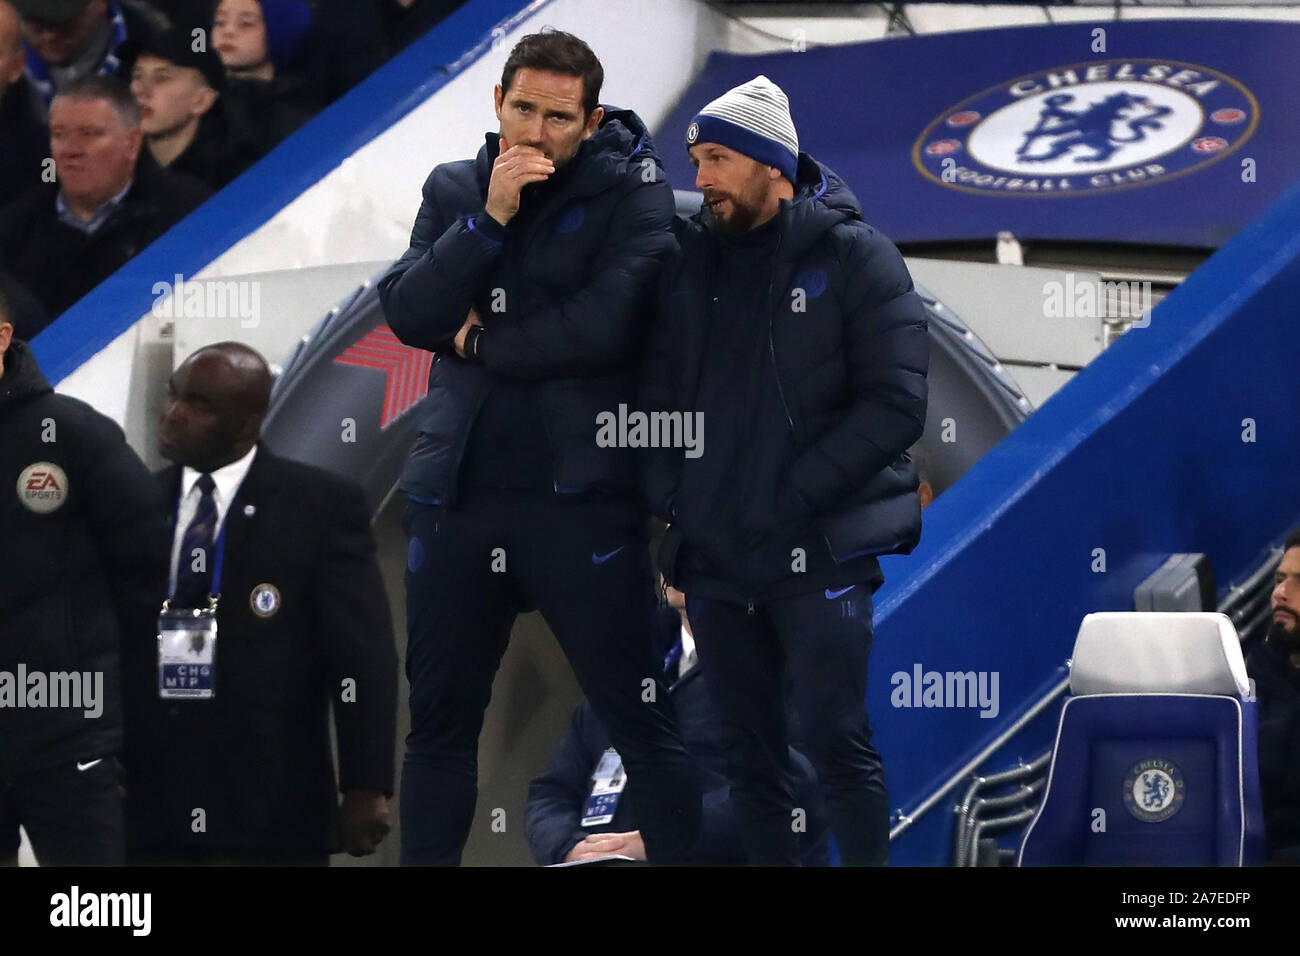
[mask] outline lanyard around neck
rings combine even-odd
[[[210,596],[214,603],[220,596],[222,575],[224,562],[226,535],[228,521],[223,519],[216,541]],[[177,581],[179,575],[180,561],[184,559],[185,555],[178,555],[176,572],[171,577],[168,602],[174,597]],[[179,514],[175,525],[179,524]],[[225,518],[230,518],[228,513]]]

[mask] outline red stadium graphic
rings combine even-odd
[[[383,430],[418,402],[427,393],[429,373],[434,359],[433,353],[403,345],[387,325],[381,324],[349,347],[334,360],[336,364],[349,365],[385,371],[387,381],[380,425]]]

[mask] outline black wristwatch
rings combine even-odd
[[[464,343],[465,358],[470,361],[482,363],[479,351],[480,341],[486,330],[483,326],[471,325],[467,331]]]

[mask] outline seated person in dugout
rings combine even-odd
[[[591,861],[615,855],[646,859],[634,809],[621,799],[629,781],[616,750],[588,704],[584,701],[575,711],[569,729],[558,744],[545,770],[531,782],[526,809],[526,835],[538,865]],[[660,645],[665,650],[663,679],[671,694],[684,744],[701,769],[704,791],[701,836],[690,861],[697,864],[743,865],[747,859],[730,798],[724,756],[704,674],[699,666],[682,592],[663,585],[662,576],[659,583],[666,602]],[[793,746],[789,752],[795,771],[794,785],[797,813],[790,822],[799,839],[803,866],[827,865],[829,832],[813,767]]]
[[[1300,865],[1300,528],[1289,533],[1277,571],[1271,601],[1272,617],[1267,636],[1248,653],[1246,661],[1249,676],[1254,680],[1259,709],[1258,755],[1269,860]]]

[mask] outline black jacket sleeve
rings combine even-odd
[[[929,349],[926,314],[901,255],[891,241],[870,227],[859,223],[842,266],[846,277],[844,350],[852,389],[851,403],[843,417],[804,452],[792,465],[790,480],[795,491],[814,512],[830,511],[850,498],[922,436],[926,414]]]
[[[589,283],[559,304],[499,326],[487,323],[487,331],[479,340],[478,357],[489,370],[501,376],[523,380],[597,374],[630,360],[641,344],[648,299],[663,263],[676,247],[672,232],[673,194],[665,178],[640,183],[621,199],[613,214],[605,244],[594,262]]]
[[[1293,696],[1283,688],[1275,685],[1258,694],[1258,760],[1261,783],[1272,803],[1289,805],[1300,804],[1300,708]]]
[[[530,783],[525,814],[526,837],[537,864],[544,866],[562,863],[570,850],[585,837],[587,832],[580,825],[592,773],[604,751],[598,722],[585,700],[575,711],[567,731],[554,751],[545,769]]]
[[[369,789],[392,795],[393,789],[396,706],[397,664],[388,599],[376,558],[376,550],[363,497],[358,487],[341,481],[332,489],[331,500],[320,502],[321,514],[331,520],[315,580],[314,604],[325,651],[328,686],[333,705],[338,743],[340,790]]]
[[[433,351],[447,351],[500,257],[505,229],[485,214],[450,220],[439,208],[438,192],[451,188],[450,175],[443,166],[432,171],[423,188],[423,200],[413,228],[409,249],[378,282],[379,297],[390,328],[405,344]]]

